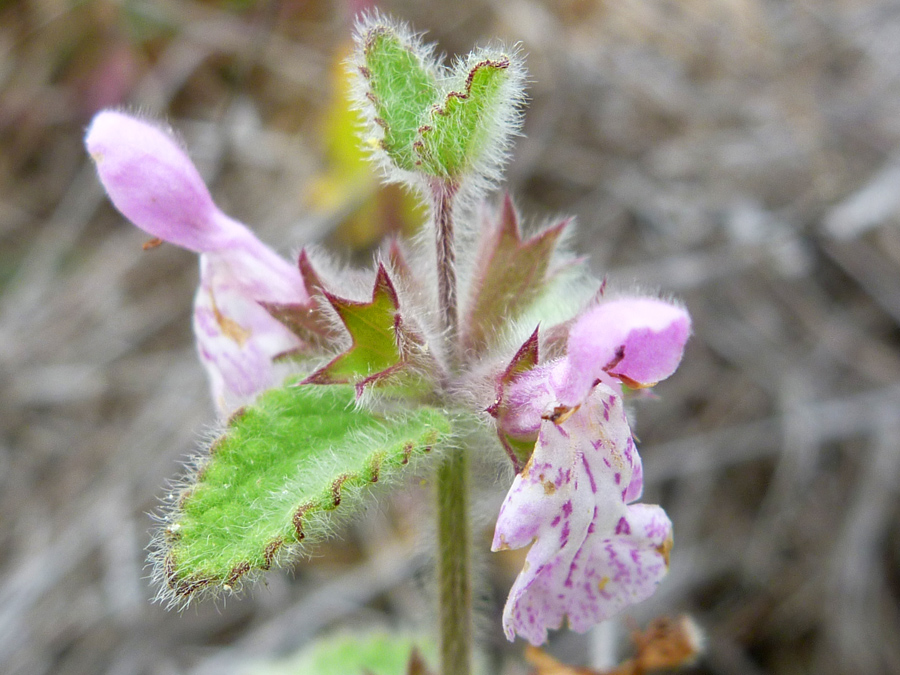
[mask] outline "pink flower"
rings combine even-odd
[[[624,410],[620,381],[647,387],[672,374],[679,363],[691,327],[687,312],[673,304],[649,298],[618,299],[594,306],[576,320],[569,332],[566,357],[537,367],[513,380],[505,399],[500,431],[518,439],[537,436],[534,452],[523,470],[515,479],[499,513],[492,549],[498,550],[532,545],[523,568],[512,588],[504,611],[503,626],[510,641],[518,633],[535,645],[545,642],[548,629],[558,629],[567,616],[572,629],[582,632],[652,594],[668,568],[668,553],[672,542],[671,523],[661,507],[631,503],[640,497],[643,485],[641,463]]]
[[[99,176],[113,204],[137,226],[153,236],[200,254],[200,286],[195,299],[194,323],[198,352],[210,378],[213,396],[220,413],[224,415],[276,382],[274,356],[301,346],[301,342],[258,303],[262,301],[276,303],[302,303],[310,299],[299,271],[257,239],[247,228],[218,210],[196,168],[171,136],[154,125],[115,111],[103,111],[93,119],[84,143],[96,163]]]

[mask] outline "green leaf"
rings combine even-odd
[[[438,98],[438,91],[432,65],[428,63],[429,54],[416,40],[403,36],[392,26],[385,24],[374,24],[362,36],[362,65],[358,68],[367,85],[366,97],[374,107],[374,122],[383,129],[382,148],[399,168],[414,172],[418,158],[413,150],[413,144],[427,110]]]
[[[426,121],[418,130],[418,136],[414,143],[418,168],[428,174],[457,182],[485,153],[509,132],[502,129],[503,110],[512,106],[512,99],[519,95],[506,86],[510,79],[510,57],[500,53],[493,58],[485,58],[467,67],[463,87],[446,94],[440,104],[431,108]]]
[[[258,665],[249,670],[249,675],[360,675],[364,673],[374,675],[425,675],[429,672],[419,651],[423,650],[428,661],[435,662],[437,650],[433,640],[426,637],[414,637],[403,634],[380,632],[361,634],[356,632],[330,636],[316,641],[296,655],[275,663]]]
[[[395,392],[413,394],[430,390],[433,379],[438,370],[438,364],[431,354],[423,336],[401,315],[398,296],[385,266],[379,265],[371,301],[366,303],[347,300],[325,292],[326,297],[340,317],[351,337],[351,345],[347,350],[308,377],[304,382],[308,384],[355,384],[359,396],[367,386],[390,388]]]
[[[425,46],[405,28],[377,15],[371,19],[364,19],[357,32],[357,70],[362,78],[356,102],[369,121],[370,145],[381,148],[385,153],[383,169],[398,168],[406,172],[399,179],[416,183],[414,175],[458,186],[466,179],[481,187],[498,180],[511,134],[518,128],[520,120],[518,108],[523,99],[524,69],[516,51],[497,49],[476,51],[458,62],[451,70],[438,63],[432,54],[432,48]]]
[[[546,290],[552,257],[561,234],[570,221],[564,220],[523,242],[517,214],[510,198],[507,194],[502,207],[498,222],[489,224],[482,228],[482,235],[468,300],[464,312],[462,341],[466,350],[479,354],[497,337],[510,320],[515,319]]]
[[[349,513],[373,483],[395,478],[411,461],[425,454],[451,430],[447,417],[437,409],[422,407],[409,412],[386,417],[355,407],[353,387],[300,385],[270,390],[261,395],[253,406],[239,410],[228,423],[225,433],[211,444],[209,457],[197,474],[195,482],[182,490],[160,536],[154,557],[156,576],[166,584],[161,595],[177,605],[200,592],[235,589],[245,575],[269,568],[288,556],[304,538],[317,539],[334,526],[332,512]]]

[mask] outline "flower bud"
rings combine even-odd
[[[171,136],[151,124],[119,112],[103,111],[94,118],[84,141],[96,163],[99,177],[115,206],[138,227],[158,238],[200,254],[200,286],[195,299],[194,322],[198,351],[209,376],[216,405],[223,416],[277,382],[273,357],[302,346],[302,342],[270,314],[260,303],[305,303],[310,299],[299,271],[257,239],[246,227],[222,213],[214,203],[197,169]]]

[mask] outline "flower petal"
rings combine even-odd
[[[127,218],[149,234],[200,254],[200,287],[195,299],[194,324],[199,354],[211,380],[213,397],[222,416],[276,382],[276,367],[271,360],[279,354],[299,347],[304,344],[258,303],[305,303],[310,299],[299,269],[290,264],[256,238],[244,225],[226,216],[216,207],[197,169],[169,134],[151,124],[115,111],[103,111],[94,118],[85,140],[110,199]]]
[[[567,371],[560,375],[558,390],[561,402],[566,405],[576,405],[585,398],[595,381],[605,379],[606,373],[633,386],[649,387],[671,375],[679,365],[690,330],[690,317],[682,307],[662,300],[646,298],[622,298],[593,306],[578,318],[570,330],[567,346]]]
[[[306,296],[298,273],[288,263],[260,244],[263,250],[241,248],[200,255],[200,284],[194,304],[194,326],[198,352],[209,377],[214,401],[221,415],[225,416],[233,409],[250,401],[257,393],[276,384],[278,367],[273,363],[274,356],[302,346],[302,342],[288,329],[270,315],[259,301],[286,302]]]
[[[503,414],[498,417],[498,423],[502,432],[517,438],[533,438],[538,432],[545,414],[551,411],[557,399],[552,383],[552,373],[561,366],[562,362],[558,360],[532,369],[518,376],[507,385]]]
[[[577,566],[573,566],[571,587],[566,589],[566,611],[571,629],[583,633],[594,625],[651,596],[668,570],[668,556],[672,543],[671,522],[661,507],[654,505],[636,504],[627,507],[613,531],[602,534],[599,529],[593,532],[576,558]]]
[[[98,174],[108,195],[119,211],[137,226],[153,236],[196,252],[214,251],[237,234],[234,221],[215,219],[218,211],[199,173],[191,161],[170,135],[152,124],[119,112],[107,110],[96,115],[86,134],[85,145],[96,163]]]
[[[559,424],[548,419],[542,422],[534,454],[523,472],[517,476],[501,509],[494,536],[493,550],[523,547],[534,541],[523,569],[512,588],[504,612],[504,629],[511,640],[517,632],[536,645],[545,641],[547,629],[560,627],[565,616],[590,616],[580,609],[578,594],[572,591],[590,570],[602,569],[603,550],[595,554],[592,547],[604,537],[624,535],[620,523],[628,524],[630,511],[625,501],[635,489],[635,478],[640,476],[640,465],[621,399],[607,385],[601,384],[595,388],[587,401]],[[640,526],[630,529],[641,543]]]

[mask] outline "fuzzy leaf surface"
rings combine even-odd
[[[268,569],[304,538],[319,539],[333,526],[331,512],[350,512],[373,483],[396,477],[411,461],[425,454],[450,431],[449,421],[441,411],[423,407],[387,418],[355,407],[353,387],[300,385],[269,390],[258,398],[257,403],[238,412],[230,421],[224,435],[211,444],[209,461],[200,470],[195,483],[184,489],[163,533],[159,560],[169,599],[177,603],[199,592],[233,588],[248,573]]]
[[[399,168],[409,171],[415,171],[417,158],[412,146],[427,109],[438,97],[436,80],[430,69],[424,62],[414,45],[408,44],[388,25],[375,25],[363,38],[363,65],[360,71],[368,86],[367,98],[375,108],[374,120],[383,130],[382,148]]]
[[[466,74],[464,86],[460,90],[447,93],[442,102],[429,111],[427,121],[420,127],[414,146],[418,158],[417,167],[428,174],[450,180],[457,179],[475,163],[492,141],[490,137],[496,111],[507,102],[503,99],[510,96],[504,86],[509,76],[510,59],[503,54],[493,59],[485,59],[470,66]]]
[[[517,317],[546,289],[551,260],[560,236],[569,221],[565,220],[544,230],[527,240],[523,240],[517,214],[510,198],[506,196],[497,223],[484,228],[477,258],[474,276],[465,312],[463,341],[466,349],[478,353],[485,349],[508,321]]]
[[[328,299],[343,322],[351,338],[351,345],[347,350],[308,377],[304,383],[319,384],[354,384],[359,395],[366,386],[393,387],[396,391],[410,393],[427,388],[427,374],[435,371],[437,365],[430,353],[424,338],[401,314],[398,295],[384,265],[378,269],[371,302],[358,302],[345,299],[326,293]]]
[[[316,640],[291,657],[272,663],[261,664],[251,669],[248,675],[430,675],[426,660],[430,662],[436,661],[437,648],[434,640],[427,637],[380,631],[362,633],[358,630],[351,633],[340,633]]]

